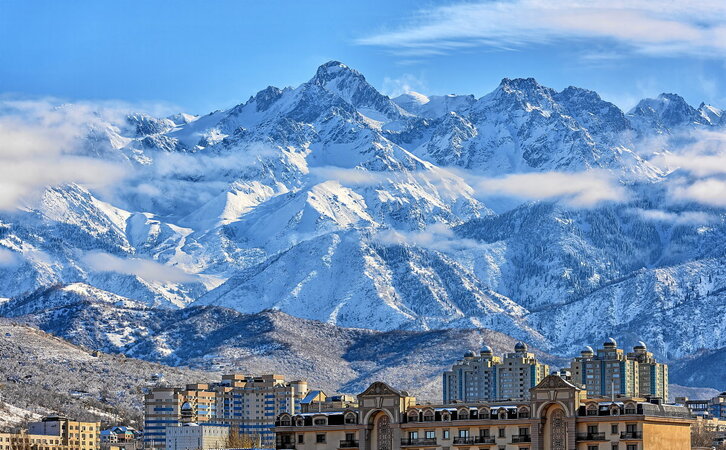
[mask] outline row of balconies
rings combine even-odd
[[[606,433],[602,432],[595,433],[576,433],[576,440],[581,441],[610,441],[606,437]],[[642,439],[642,432],[638,431],[627,431],[620,433],[620,439],[625,440],[638,440]]]

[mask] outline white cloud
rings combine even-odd
[[[46,101],[30,101],[2,100],[0,104],[0,188],[0,209],[14,209],[38,196],[46,187],[68,183],[79,183],[91,188],[98,188],[112,184],[124,176],[124,169],[116,164],[77,153],[80,140],[100,120],[101,114],[93,111],[90,105],[55,105]]]
[[[387,245],[413,245],[439,251],[446,252],[471,249],[479,249],[483,247],[482,244],[475,240],[464,238],[458,238],[450,227],[444,224],[432,224],[422,231],[413,231],[383,230],[376,234],[376,239],[380,242]]]
[[[709,178],[696,181],[686,186],[680,186],[673,189],[673,194],[676,198],[695,201],[707,205],[718,207],[726,207],[726,180],[715,178]]]
[[[88,253],[82,257],[83,262],[95,271],[108,272],[114,272],[124,274],[137,276],[147,281],[166,282],[176,283],[197,281],[197,277],[178,268],[162,264],[155,261],[138,258],[122,258],[101,251]]]
[[[323,166],[319,167],[314,167],[310,168],[310,174],[324,180],[334,180],[339,182],[344,185],[365,186],[372,186],[384,182],[393,176],[393,172],[376,172],[370,171],[360,168],[346,168],[331,166]]]
[[[718,219],[714,216],[705,212],[695,211],[673,212],[656,209],[648,209],[634,208],[630,211],[646,220],[658,222],[665,222],[680,225],[700,225],[712,223]]]
[[[420,10],[403,26],[359,39],[357,43],[391,48],[397,51],[418,51],[423,54],[476,46],[486,46],[504,49],[515,49],[526,45],[598,38],[602,38],[642,54],[669,56],[687,54],[717,58],[726,55],[726,3],[714,0],[705,0],[700,2],[639,0],[565,0],[556,2],[545,0],[522,0],[504,1],[493,1],[460,3]]]
[[[479,196],[503,196],[516,197],[529,200],[560,200],[574,207],[591,207],[605,201],[624,201],[627,197],[627,191],[613,176],[606,172],[593,170],[585,172],[573,173],[548,172],[538,173],[511,174],[502,178],[483,178],[470,175],[466,177]]]
[[[15,252],[2,248],[0,248],[0,267],[14,266],[18,264],[20,260]]]
[[[384,78],[381,90],[382,93],[392,98],[414,91],[421,92],[426,90],[426,85],[421,78],[409,73],[406,73],[397,78],[385,77]]]

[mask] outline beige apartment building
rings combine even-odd
[[[641,342],[635,346],[633,353],[626,353],[617,347],[617,342],[610,337],[596,353],[591,347],[587,347],[582,351],[580,356],[573,359],[570,370],[573,383],[585,386],[588,396],[601,396],[605,397],[616,396],[644,397],[646,396],[657,397],[667,400],[669,395],[668,386],[668,366],[657,362],[652,353],[648,352],[645,344]]]
[[[514,352],[505,354],[503,358],[493,355],[491,347],[485,346],[479,354],[470,351],[465,354],[463,359],[454,364],[451,370],[443,373],[443,403],[449,403],[456,401],[470,402],[475,401],[518,400],[528,398],[530,390],[546,377],[550,368],[545,364],[539,363],[534,354],[529,352],[526,344],[520,342],[515,345]]]
[[[615,402],[602,398],[587,398],[586,392],[558,375],[549,375],[531,390],[529,400],[502,402],[481,402],[434,405],[418,405],[414,398],[381,382],[375,383],[358,396],[358,408],[295,414],[282,413],[277,419],[277,449],[315,450],[338,449],[382,450],[402,449],[523,450],[537,449],[552,450],[690,450],[691,415],[686,407],[650,403],[641,398],[622,398]]]
[[[241,374],[223,375],[221,382],[210,384],[191,384],[184,387],[156,387],[145,395],[144,448],[166,448],[168,428],[191,423],[237,427],[240,434],[254,437],[264,446],[274,445],[274,434],[273,429],[276,416],[284,412],[294,413],[299,412],[301,403],[308,393],[308,386],[306,381],[294,381],[288,382],[280,375],[253,376]]]
[[[73,421],[61,416],[50,416],[44,418],[39,422],[31,422],[28,426],[28,430],[24,430],[14,433],[0,433],[0,450],[94,450],[100,448],[100,436],[101,426],[100,422],[87,422]]]

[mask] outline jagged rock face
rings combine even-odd
[[[662,358],[677,358],[700,348],[723,348],[726,344],[724,333],[690,328],[672,313],[725,320],[720,291],[726,287],[726,276],[719,270],[725,238],[724,211],[668,201],[668,185],[674,177],[641,156],[653,151],[637,147],[644,137],[677,135],[688,130],[722,130],[722,111],[703,104],[697,110],[672,93],[644,100],[627,115],[594,92],[572,86],[559,92],[529,79],[504,79],[493,92],[478,99],[468,95],[430,96],[410,94],[391,100],[371,86],[361,74],[337,61],[322,65],[311,80],[295,88],[268,87],[238,106],[203,116],[178,115],[160,119],[141,114],[131,115],[121,124],[96,125],[78,152],[122,164],[131,175],[109,193],[74,185],[49,188],[39,202],[21,210],[0,213],[0,247],[18,256],[13,264],[0,266],[0,298],[20,308],[57,297],[37,294],[52,285],[87,285],[151,309],[177,309],[192,305],[222,305],[248,314],[272,307],[297,316],[340,325],[385,330],[489,327],[565,355],[610,334],[624,335],[624,344],[644,339]],[[632,195],[626,202],[581,209],[562,203],[518,202],[505,209],[488,207],[486,197],[459,169],[478,177],[503,177],[512,174],[599,169],[627,184]],[[158,281],[135,269],[141,260],[193,275],[187,278]],[[104,271],[88,263],[88,252],[101,251],[134,266],[127,270]],[[647,211],[702,215],[706,222],[653,220]],[[679,333],[662,333],[677,322]],[[103,303],[93,313],[103,317]]]

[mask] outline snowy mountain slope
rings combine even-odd
[[[511,351],[516,341],[505,334],[479,328],[414,331],[397,330],[386,332],[348,328],[293,317],[278,311],[266,311],[250,315],[219,307],[192,307],[180,310],[162,310],[143,307],[130,301],[108,303],[115,296],[105,293],[105,299],[97,300],[99,293],[89,296],[84,294],[84,285],[61,286],[37,295],[34,302],[36,310],[27,309],[13,319],[39,327],[78,344],[111,352],[176,366],[180,365],[221,372],[283,373],[287,376],[307,379],[313,385],[331,392],[355,393],[367,386],[372,380],[382,380],[409,390],[423,400],[440,401],[440,373],[451,366],[467,350],[477,350],[484,345],[490,345],[497,354]],[[685,371],[672,370],[671,381],[695,386],[718,386],[722,379],[718,364],[711,363],[707,370],[701,370],[697,379]],[[533,348],[539,358],[555,367],[566,366],[574,351],[560,358]],[[694,358],[671,361],[675,368],[697,363]],[[135,330],[124,340],[117,339],[119,329]],[[44,295],[53,308],[43,308]],[[52,300],[63,295],[64,302]]]
[[[0,407],[4,415],[3,421],[12,421],[14,415],[20,415],[18,422],[35,415],[63,414],[83,420],[105,420],[111,416],[117,416],[122,420],[139,422],[142,416],[143,388],[153,386],[151,376],[162,372],[169,383],[188,383],[203,378],[217,378],[217,374],[167,366],[89,350],[36,329],[2,319],[0,323],[0,353],[3,359],[0,372],[3,381],[2,390],[3,403]],[[5,425],[18,425],[12,422]]]
[[[172,365],[182,365],[225,372],[282,373],[287,376],[307,379],[314,386],[333,392],[357,393],[376,378],[410,389],[420,397],[440,402],[439,380],[441,371],[461,357],[467,349],[478,349],[488,344],[498,353],[511,352],[516,341],[507,335],[486,329],[456,329],[425,331],[401,331],[379,332],[370,330],[346,328],[292,317],[279,311],[266,311],[251,315],[220,307],[192,307],[180,310],[163,310],[147,308],[129,301],[123,303],[107,301],[114,295],[106,293],[106,300],[96,300],[97,292],[87,296],[86,286],[60,286],[39,294],[34,298],[35,310],[26,309],[12,319],[30,324],[84,346]],[[546,361],[560,365],[563,360],[534,349]],[[123,339],[119,339],[119,329],[133,330]],[[44,308],[40,297],[44,297],[52,307]]]
[[[201,116],[181,114],[161,119],[135,113],[120,123],[95,121],[76,153],[120,164],[128,176],[113,189],[102,191],[79,185],[50,186],[38,203],[28,201],[21,209],[0,213],[0,300],[14,305],[54,285],[84,285],[139,302],[132,310],[181,309],[191,304],[227,306],[249,314],[275,307],[289,314],[336,324],[381,330],[489,327],[555,352],[568,352],[585,341],[612,333],[652,337],[660,357],[675,358],[711,344],[708,330],[691,329],[682,321],[683,332],[660,336],[655,328],[636,329],[651,314],[662,327],[671,316],[674,298],[683,314],[720,316],[723,299],[718,295],[686,301],[663,287],[664,279],[684,289],[701,276],[719,285],[724,277],[713,267],[723,258],[725,211],[673,198],[672,193],[695,181],[692,175],[641,156],[673,152],[691,131],[723,131],[722,110],[708,105],[693,108],[672,93],[645,100],[627,114],[592,91],[571,87],[558,92],[529,79],[504,79],[493,92],[482,97],[408,94],[392,100],[378,92],[361,74],[336,60],[322,65],[309,81],[293,88],[268,87],[235,107]],[[564,202],[509,200],[489,209],[489,194],[476,180],[540,173],[580,174],[589,168],[607,172],[627,193],[623,201],[580,208]],[[110,340],[129,343],[140,333],[120,327]],[[608,303],[608,321],[579,311]],[[110,302],[93,305],[94,314],[102,319]],[[638,310],[629,310],[627,295],[640,295]],[[86,288],[85,297],[106,296]],[[56,294],[47,301],[61,301],[65,295]]]

